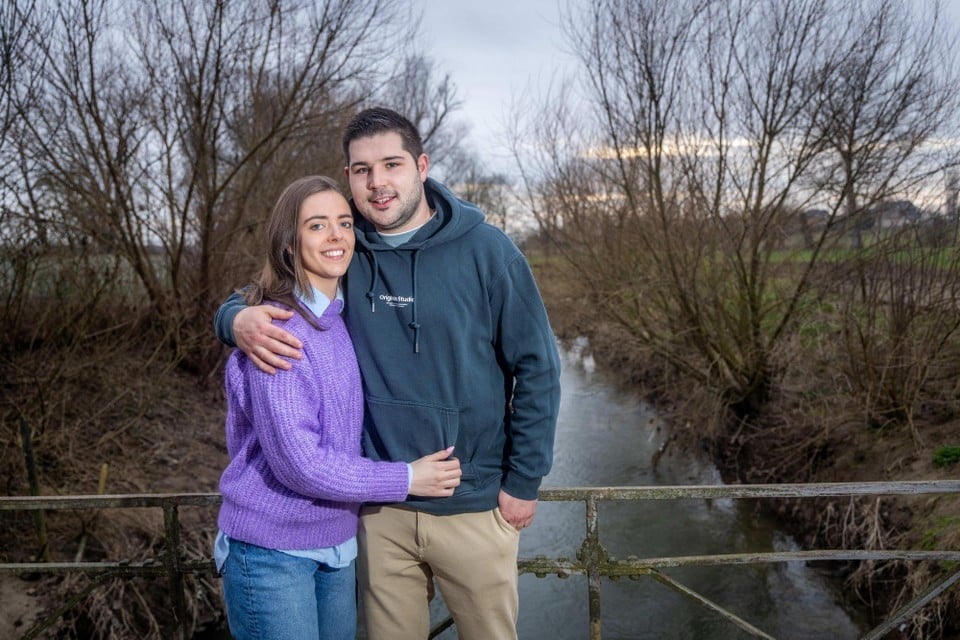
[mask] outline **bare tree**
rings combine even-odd
[[[408,54],[375,98],[406,116],[420,131],[425,149],[434,161],[445,165],[461,145],[467,127],[463,123],[455,121],[454,113],[463,104],[457,95],[456,86],[448,73],[439,75],[435,61],[419,54]]]
[[[0,479],[11,494],[26,492],[21,434],[27,432],[42,463],[37,474],[44,492],[88,486],[101,460],[111,464],[111,491],[150,491],[149,468],[188,477],[168,466],[178,442],[191,442],[209,424],[216,442],[216,409],[208,418],[185,419],[198,378],[188,375],[190,392],[172,385],[185,378],[175,365],[194,365],[201,373],[213,372],[221,351],[209,331],[212,310],[228,290],[253,276],[252,247],[260,241],[257,232],[282,186],[301,174],[341,171],[339,140],[343,121],[374,89],[373,69],[382,68],[408,26],[401,3],[374,0],[182,2],[98,0],[12,1],[0,4],[0,290],[0,326],[6,338],[0,345]],[[74,609],[96,633],[155,638],[171,636],[172,621],[152,601],[159,596],[136,582],[117,580],[103,585]],[[132,534],[102,517],[96,539],[118,557],[137,557],[154,535],[141,528]],[[216,584],[198,580],[187,585],[192,616],[178,629],[187,636],[203,616],[215,617]],[[78,522],[51,522],[51,539],[64,541],[53,553],[73,556]],[[209,549],[207,531],[201,525],[183,533],[192,549]],[[50,597],[72,598],[67,580]]]
[[[465,173],[460,175],[458,181],[453,183],[459,196],[479,206],[485,213],[489,222],[504,231],[508,231],[508,221],[510,217],[510,205],[512,198],[510,182],[506,176],[501,174],[486,174],[479,165],[473,165],[467,169]]]
[[[824,123],[837,121],[839,111],[850,115],[848,83],[858,47],[886,60],[886,75],[870,106],[860,110],[849,150],[862,203],[877,202],[941,170],[922,145],[945,132],[952,112],[941,83],[904,80],[897,74],[932,79],[938,71],[933,51],[943,51],[943,41],[928,27],[926,40],[914,45],[924,56],[903,58],[904,47],[870,49],[876,33],[864,28],[858,45],[851,44],[850,10],[843,4],[807,0],[792,3],[687,1],[683,2],[605,0],[568,15],[567,30],[583,66],[583,91],[590,108],[577,108],[564,98],[536,109],[523,143],[539,151],[519,164],[526,175],[529,201],[544,229],[552,234],[599,311],[651,351],[713,392],[740,416],[749,417],[763,406],[789,358],[790,337],[817,291],[812,278],[823,254],[840,240],[839,225],[849,195],[843,171],[836,168],[836,145]],[[790,243],[786,235],[798,212],[815,205],[826,211],[819,225],[805,229],[810,243]],[[908,32],[905,13],[893,12],[894,3],[855,3],[865,15],[887,14],[885,28],[896,34],[895,21]]]
[[[957,336],[957,248],[921,242],[937,225],[878,226],[861,248],[849,241],[850,224],[870,217],[893,200],[921,200],[924,192],[941,194],[941,178],[956,161],[957,122],[954,41],[933,4],[888,0],[827,1],[705,0],[599,0],[588,5],[570,3],[564,25],[581,63],[580,85],[565,85],[517,115],[513,148],[529,204],[556,255],[561,255],[573,298],[593,315],[583,324],[612,339],[613,359],[630,349],[646,358],[641,374],[658,375],[671,401],[687,402],[674,388],[690,391],[702,420],[719,428],[706,434],[723,458],[749,479],[782,478],[779,461],[800,473],[812,473],[832,437],[829,411],[876,426],[907,428],[920,440],[917,412],[930,407],[956,412]],[[777,448],[758,463],[750,466],[750,455],[769,444]],[[812,391],[818,407],[803,414],[807,399],[794,390]],[[774,414],[780,401],[799,414]]]
[[[33,12],[32,3],[23,3],[23,7],[18,2],[8,2],[0,6],[0,150],[4,149],[14,120],[15,113],[14,86],[17,82],[16,73],[23,66],[25,49],[23,44],[24,34],[20,27],[22,20]]]
[[[28,190],[30,182],[26,175],[30,162],[23,155],[24,123],[22,115],[34,100],[39,73],[29,65],[35,54],[22,24],[36,19],[38,11],[35,1],[9,1],[0,6],[0,291],[3,301],[0,324],[13,345],[28,325],[36,326],[36,313],[31,321],[27,320],[26,303],[41,265],[40,259],[47,244],[47,228],[36,207],[31,206]]]
[[[942,368],[944,354],[956,329],[954,314],[959,276],[951,253],[923,243],[922,220],[907,220],[889,200],[916,194],[923,201],[922,189],[957,165],[957,147],[942,142],[949,137],[958,104],[956,67],[949,58],[956,42],[944,24],[938,3],[910,6],[890,0],[851,4],[840,8],[838,39],[845,44],[825,72],[834,79],[825,90],[815,122],[827,151],[812,179],[817,189],[830,195],[843,214],[844,230],[851,235],[855,252],[836,272],[848,358],[845,369],[872,423],[907,425],[917,444],[922,440],[914,422],[914,413],[932,373]],[[873,228],[867,245],[864,231]]]
[[[265,216],[262,197],[252,206],[252,195],[275,192],[297,172],[335,169],[330,157],[337,135],[331,131],[372,86],[372,73],[404,31],[401,6],[381,0],[333,0],[321,3],[210,2],[201,4],[153,2],[142,4],[79,1],[59,3],[46,30],[39,19],[30,32],[42,56],[44,76],[42,103],[29,114],[30,156],[53,189],[49,192],[64,222],[80,229],[105,250],[125,257],[181,357],[196,350],[196,338],[206,332],[211,308],[236,277],[226,260]]]
[[[862,404],[869,425],[876,428],[906,425],[919,449],[923,439],[915,420],[921,404],[940,405],[944,388],[952,391],[956,361],[950,357],[952,339],[960,328],[960,318],[956,311],[960,302],[960,256],[956,251],[943,251],[939,246],[924,245],[920,232],[921,224],[915,222],[887,232],[887,237],[857,263],[858,277],[840,281],[837,297],[844,321],[841,325],[845,358],[840,368]]]
[[[854,219],[882,200],[905,191],[939,173],[956,161],[955,154],[929,145],[949,126],[957,101],[954,76],[948,55],[952,44],[947,38],[938,3],[908,6],[896,0],[881,0],[869,3],[848,3],[840,7],[833,24],[839,25],[834,39],[845,44],[823,72],[832,82],[820,84],[823,94],[813,118],[830,154],[824,158],[820,173],[814,174],[815,188],[830,192],[842,204],[845,215]],[[851,223],[857,247],[863,244],[859,225]]]

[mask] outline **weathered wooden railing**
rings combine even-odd
[[[618,559],[610,556],[600,543],[599,503],[606,501],[748,498],[776,499],[821,497],[941,494],[960,494],[960,480],[931,481],[760,485],[570,488],[541,489],[540,500],[585,502],[585,536],[575,559],[538,557],[518,559],[518,571],[542,577],[580,575],[587,577],[590,639],[601,639],[601,578],[650,577],[709,609],[755,638],[772,638],[767,633],[660,571],[668,567],[748,564],[832,560],[860,561],[869,560],[941,561],[960,564],[960,550],[824,550],[773,552]],[[210,557],[187,558],[180,544],[179,509],[184,506],[207,507],[219,505],[219,494],[185,494],[36,497],[0,497],[0,511],[28,510],[37,511],[72,509],[155,508],[164,510],[164,548],[159,559],[147,561],[0,563],[0,573],[59,573],[82,572],[95,576],[88,586],[21,636],[25,639],[36,637],[109,576],[167,576],[177,626],[170,637],[183,637],[186,614],[184,576],[190,574],[216,574]],[[960,580],[960,571],[955,571],[930,587],[862,637],[871,640],[881,638]],[[448,619],[431,632],[432,638],[453,624]]]

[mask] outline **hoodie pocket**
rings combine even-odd
[[[438,405],[389,400],[368,397],[363,434],[364,451],[368,456],[383,460],[411,462],[418,458],[456,444],[459,431],[459,410]]]
[[[458,409],[441,405],[409,402],[368,397],[364,421],[363,446],[365,455],[373,459],[397,462],[412,462],[421,457],[452,446],[457,446],[460,433],[460,414]],[[474,465],[464,459],[464,453],[455,448],[451,456],[461,459],[461,484],[454,493],[458,495],[478,488],[477,472]]]

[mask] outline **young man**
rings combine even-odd
[[[402,115],[378,107],[361,112],[347,125],[343,138],[347,176],[356,213],[357,250],[346,275],[346,318],[365,383],[364,454],[376,460],[407,461],[452,445],[462,467],[461,484],[450,498],[409,499],[402,503],[365,506],[361,514],[358,573],[365,624],[370,638],[426,638],[429,630],[428,603],[434,577],[463,639],[515,638],[518,607],[516,563],[520,530],[533,522],[540,483],[552,465],[552,447],[560,396],[558,351],[539,292],[524,256],[501,231],[483,221],[483,213],[428,177],[429,161],[416,128]],[[246,307],[236,295],[221,307],[216,322],[220,339],[238,346],[265,369],[288,368],[300,345],[295,338],[269,322],[278,315],[274,308]]]

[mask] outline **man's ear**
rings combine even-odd
[[[426,153],[422,153],[417,159],[417,166],[420,177],[421,182],[424,182],[426,180],[429,168],[429,158]]]

